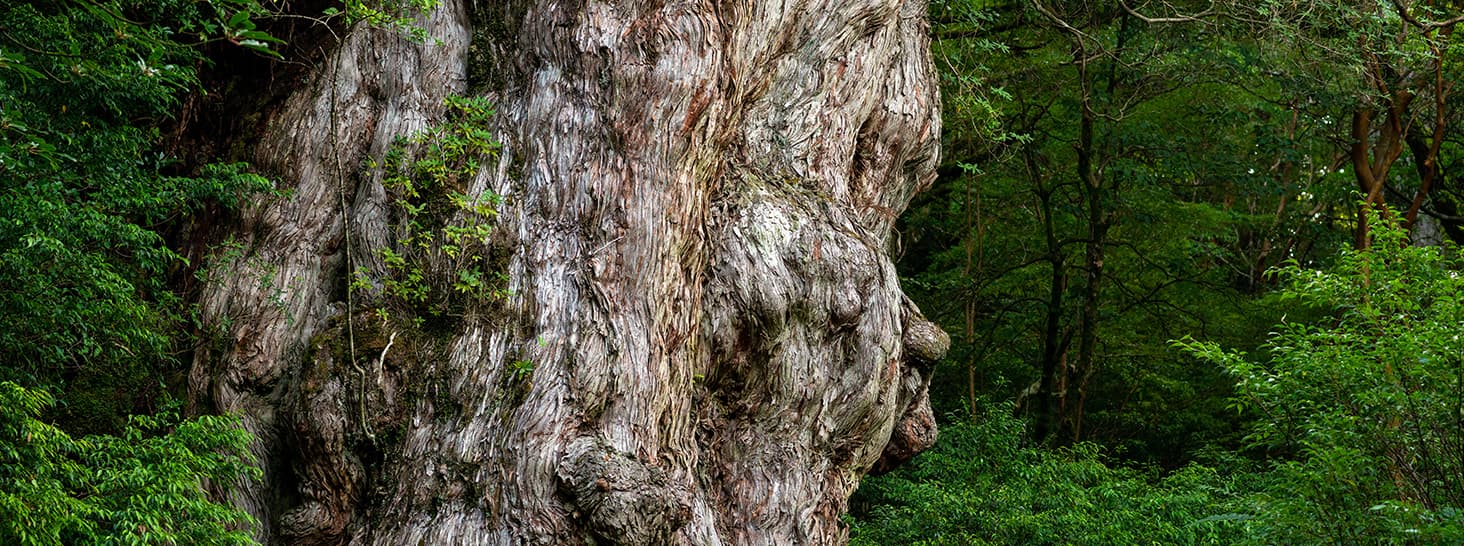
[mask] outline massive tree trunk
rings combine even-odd
[[[935,174],[939,125],[937,91],[928,54],[925,2],[917,0],[815,0],[710,2],[448,1],[418,22],[430,38],[421,44],[389,30],[359,28],[349,33],[271,118],[256,161],[289,191],[252,207],[217,254],[200,305],[216,339],[196,355],[191,386],[198,410],[238,412],[257,438],[253,449],[267,473],[263,481],[226,486],[228,496],[259,519],[264,540],[306,544],[823,544],[844,539],[838,517],[862,474],[896,465],[934,442],[934,423],[926,394],[930,368],[948,341],[902,294],[889,256],[894,218]],[[424,322],[391,308],[386,280],[402,273],[381,249],[402,248],[407,222],[374,164],[398,141],[442,120],[448,95],[486,96],[497,108],[491,129],[502,147],[454,192],[502,196],[479,258],[506,280],[495,298],[464,294]],[[439,242],[418,256],[428,287],[451,286],[462,259],[446,259]],[[473,213],[438,210],[443,227],[472,225]]]

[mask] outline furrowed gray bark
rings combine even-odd
[[[791,0],[784,2],[448,2],[419,22],[433,39],[420,45],[386,30],[355,29],[273,118],[257,160],[291,191],[251,208],[233,236],[240,251],[222,254],[200,304],[219,339],[195,357],[192,387],[199,410],[242,413],[267,478],[227,488],[229,497],[260,519],[265,541],[309,544],[824,544],[845,540],[838,518],[862,474],[898,464],[933,443],[935,432],[925,387],[949,340],[903,296],[889,256],[894,218],[934,176],[939,128],[937,91],[930,65],[924,2],[891,0]],[[421,328],[376,318],[381,288],[346,288],[354,278],[383,279],[392,275],[379,252],[403,235],[378,169],[363,167],[404,137],[442,119],[444,97],[467,92],[491,98],[500,153],[487,160],[464,193],[502,195],[491,238],[511,295]],[[432,261],[426,275],[446,279],[457,272]]]

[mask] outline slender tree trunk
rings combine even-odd
[[[1434,61],[1432,66],[1433,80],[1432,99],[1433,115],[1430,125],[1431,131],[1426,140],[1420,131],[1410,131],[1404,137],[1405,143],[1411,151],[1420,182],[1408,209],[1404,221],[1416,244],[1439,244],[1438,222],[1425,216],[1425,221],[1420,223],[1419,214],[1424,203],[1431,198],[1436,189],[1443,186],[1443,173],[1439,164],[1441,147],[1445,139],[1448,128],[1447,104],[1450,93],[1455,83],[1445,75],[1443,53],[1438,42],[1429,42]],[[1447,43],[1453,33],[1453,26],[1439,29],[1440,42]]]
[[[419,44],[385,30],[356,28],[272,117],[257,162],[282,180],[286,196],[258,203],[231,234],[238,250],[215,257],[227,277],[203,288],[203,319],[218,338],[196,356],[191,384],[197,410],[239,412],[256,438],[253,450],[267,471],[263,481],[229,486],[226,494],[261,520],[261,539],[290,544],[825,544],[845,539],[838,517],[863,473],[892,467],[933,443],[936,430],[926,394],[930,370],[949,342],[903,295],[887,251],[895,217],[934,176],[939,129],[937,88],[929,58],[925,2],[917,0],[679,2],[519,1],[495,3],[449,0],[418,23],[431,39]],[[372,160],[380,160],[396,140],[443,119],[443,98],[455,94],[484,95],[497,105],[494,134],[502,144],[462,193],[502,195],[486,257],[505,277],[508,296],[420,326],[372,313],[388,296],[352,281],[393,275],[380,250],[400,243],[402,228]],[[426,282],[450,282],[456,270],[428,260]]]
[[[1360,108],[1354,111],[1351,134],[1352,142],[1349,149],[1355,179],[1365,202],[1359,206],[1356,234],[1356,247],[1362,249],[1370,246],[1372,238],[1367,219],[1368,208],[1383,214],[1388,214],[1384,192],[1391,167],[1402,152],[1407,126],[1406,113],[1415,95],[1403,89],[1390,96],[1385,122],[1380,125],[1375,123],[1375,111],[1367,108]]]
[[[1069,368],[1064,367],[1064,373],[1071,373],[1076,384],[1076,396],[1070,411],[1064,412],[1061,422],[1065,425],[1072,441],[1080,441],[1088,383],[1096,370],[1096,356],[1100,324],[1099,319],[1107,235],[1112,225],[1113,215],[1104,199],[1105,190],[1101,173],[1094,164],[1095,149],[1094,123],[1096,115],[1085,100],[1080,122],[1079,139],[1075,145],[1077,174],[1081,182],[1086,211],[1087,235],[1083,263],[1084,283],[1078,330],[1079,341],[1076,362]],[[1114,76],[1110,73],[1108,94],[1112,96]],[[1086,81],[1086,64],[1079,67]]]
[[[965,258],[962,274],[969,283],[981,282],[985,279],[984,268],[984,248],[985,222],[981,215],[981,195],[973,190],[973,183],[968,174],[964,174],[963,181],[966,201],[963,208],[965,212],[965,224],[963,229]],[[985,352],[972,351],[967,356],[967,409],[972,420],[978,415],[977,388],[977,358]],[[965,343],[974,345],[976,337],[977,297],[978,290],[973,289],[964,306],[964,325],[963,334]],[[976,258],[979,253],[982,259],[978,265]]]
[[[1419,190],[1405,220],[1409,224],[1414,244],[1431,246],[1442,243],[1442,236],[1447,235],[1455,244],[1464,243],[1464,222],[1459,221],[1456,206],[1446,192],[1440,190],[1448,187],[1449,180],[1437,165],[1437,157],[1433,157],[1433,148],[1423,137],[1410,133],[1406,141],[1413,156],[1416,171],[1421,181]],[[1437,218],[1424,211],[1423,204],[1427,201],[1435,214],[1442,213],[1444,218]]]
[[[1065,357],[1070,337],[1062,328],[1062,317],[1064,313],[1064,295],[1067,289],[1066,266],[1061,242],[1057,236],[1054,217],[1053,190],[1042,185],[1039,180],[1037,195],[1039,199],[1046,245],[1046,260],[1050,267],[1048,292],[1045,310],[1042,343],[1043,352],[1036,404],[1037,417],[1033,436],[1040,441],[1044,441],[1060,427],[1060,403],[1066,392],[1061,388],[1065,365]],[[1031,175],[1038,176],[1036,168],[1030,168]]]

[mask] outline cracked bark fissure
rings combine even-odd
[[[231,235],[243,248],[215,265],[230,273],[205,286],[200,301],[204,321],[219,338],[196,355],[191,383],[195,409],[242,414],[267,477],[223,491],[261,521],[261,539],[289,544],[827,544],[845,540],[838,516],[864,472],[892,467],[933,443],[935,431],[925,387],[949,340],[902,295],[888,252],[895,215],[935,176],[939,122],[924,2],[889,0],[790,0],[782,2],[446,2],[419,22],[432,39],[420,45],[386,30],[356,29],[271,118],[255,162],[290,191],[251,207]],[[370,316],[381,295],[343,288],[358,270],[378,279],[389,275],[378,252],[398,236],[380,174],[361,166],[442,117],[445,96],[485,95],[497,106],[494,131],[503,146],[466,189],[505,197],[492,228],[511,296],[428,331],[408,331]],[[527,378],[509,364],[532,362]]]

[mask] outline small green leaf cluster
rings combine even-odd
[[[391,200],[397,237],[393,247],[376,249],[389,275],[379,281],[382,293],[419,326],[426,316],[444,316],[464,313],[467,303],[499,301],[507,297],[506,277],[490,260],[490,239],[502,197],[489,191],[472,196],[465,192],[486,161],[496,156],[499,146],[489,127],[494,110],[484,98],[450,97],[446,100],[447,120],[397,143],[379,166],[384,172],[383,182]],[[358,270],[353,288],[368,289],[375,285],[364,270]],[[384,307],[377,311],[386,319],[392,312]]]
[[[1460,327],[1464,322],[1464,261],[1454,248],[1409,246],[1407,231],[1374,215],[1372,221],[1380,225],[1371,248],[1344,253],[1330,270],[1318,271],[1292,266],[1281,272],[1287,283],[1286,294],[1297,306],[1321,309],[1331,316],[1325,323],[1283,323],[1276,329],[1261,360],[1222,350],[1213,343],[1179,342],[1197,357],[1224,366],[1240,385],[1232,407],[1258,415],[1247,441],[1279,457],[1266,490],[1250,499],[1261,543],[1356,543],[1435,544],[1464,542],[1464,381],[1464,350]]]
[[[439,5],[439,0],[344,0],[344,11],[335,7],[327,8],[322,15],[330,18],[345,15],[347,22],[353,24],[364,22],[368,26],[396,31],[418,42],[426,42],[428,37],[425,29],[416,24],[416,14],[428,12]]]
[[[253,0],[229,0],[228,4],[234,4],[237,10],[219,25],[205,22],[204,33],[220,32],[227,41],[255,52],[278,58],[283,57],[276,48],[285,42],[259,29],[255,18],[267,18],[273,15],[264,9],[260,4]]]
[[[510,368],[512,371],[515,379],[522,380],[531,376],[535,368],[533,361],[523,360],[517,360],[511,363]]]
[[[174,411],[133,417],[120,436],[91,436],[76,438],[38,419],[53,400],[44,390],[30,390],[9,382],[0,382],[0,543],[22,546],[133,544],[253,545],[247,530],[254,524],[245,512],[209,501],[205,493],[203,479],[220,484],[259,477],[248,452],[250,437],[232,417],[206,417],[183,422]]]

